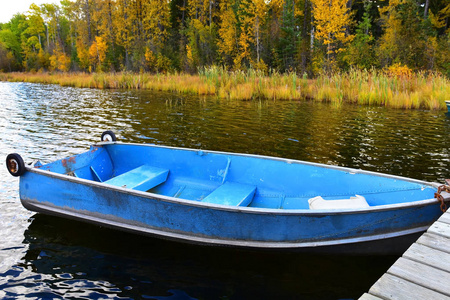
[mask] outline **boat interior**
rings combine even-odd
[[[65,159],[36,167],[58,173],[103,183],[112,186],[157,194],[176,198],[221,205],[281,209],[353,209],[430,199],[434,197],[435,188],[430,185],[378,174],[343,168],[338,168],[289,160],[238,154],[210,152],[206,151],[132,144],[111,143],[92,146],[90,151]]]

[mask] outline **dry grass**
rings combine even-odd
[[[396,76],[379,70],[363,71],[352,70],[342,74],[322,75],[314,79],[307,79],[306,76],[300,77],[295,73],[283,74],[273,72],[269,75],[254,70],[229,72],[220,67],[211,67],[199,70],[199,75],[192,75],[180,73],[167,74],[131,73],[126,72],[118,73],[0,73],[0,80],[53,84],[83,88],[118,89],[145,89],[204,95],[215,95],[221,98],[236,100],[269,99],[274,100],[298,100],[311,99],[339,104],[345,102],[408,109],[420,108],[437,110],[446,109],[445,100],[449,100],[450,90],[450,80],[439,74],[433,73],[429,74],[419,73],[406,76]]]

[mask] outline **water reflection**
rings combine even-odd
[[[365,169],[431,181],[442,181],[449,177],[450,119],[441,112],[395,110],[351,105],[336,106],[315,102],[230,101],[150,91],[117,91],[65,88],[53,85],[0,82],[0,158],[0,225],[0,298],[11,296],[86,298],[121,297],[160,299],[209,299],[284,298],[307,299],[354,298],[360,296],[393,261],[393,257],[343,257],[261,253],[192,246],[139,237],[84,224],[39,215],[33,216],[20,205],[18,197],[18,180],[8,175],[3,159],[10,152],[18,152],[28,161],[39,159],[46,162],[85,151],[91,143],[97,142],[105,129],[113,129],[122,141],[139,143],[146,142],[174,146],[269,155]]]
[[[146,296],[152,299],[169,296],[171,292],[177,295],[176,299],[263,299],[309,299],[356,298],[369,286],[392,264],[396,257],[354,257],[302,255],[290,253],[259,252],[222,248],[188,245],[133,235],[55,217],[36,215],[34,220],[25,233],[25,243],[29,244],[29,249],[26,254],[18,282],[40,274],[38,282],[27,285],[28,293],[32,291],[76,298],[83,296],[91,298],[96,295],[138,298]],[[4,290],[9,291],[9,286],[3,286]],[[366,271],[369,264],[371,272]]]

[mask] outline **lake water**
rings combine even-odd
[[[27,162],[37,159],[46,162],[86,151],[91,143],[98,141],[103,130],[113,130],[121,141],[269,155],[364,169],[425,180],[441,182],[449,177],[450,120],[444,112],[399,110],[351,105],[335,105],[311,102],[234,101],[146,91],[119,91],[65,88],[54,85],[0,82],[0,298],[93,299],[117,298],[152,299],[356,299],[370,287],[398,257],[390,256],[339,256],[247,251],[188,245],[128,234],[82,223],[32,213],[22,208],[18,196],[18,179],[10,176],[5,167],[5,156],[12,152],[20,153]]]

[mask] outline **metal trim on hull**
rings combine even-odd
[[[22,200],[22,205],[27,209],[41,213],[77,220],[130,232],[172,240],[179,241],[183,241],[197,244],[223,246],[268,249],[285,249],[308,248],[325,247],[354,244],[359,247],[360,243],[371,242],[417,234],[427,230],[429,226],[425,226],[389,233],[366,236],[359,238],[354,238],[330,240],[317,242],[275,242],[253,241],[242,241],[238,240],[209,238],[166,231],[150,228],[144,224],[144,227],[137,224],[130,224],[119,218],[111,216],[115,220],[103,218],[101,214],[86,211],[86,215],[69,209],[63,209],[37,202]]]

